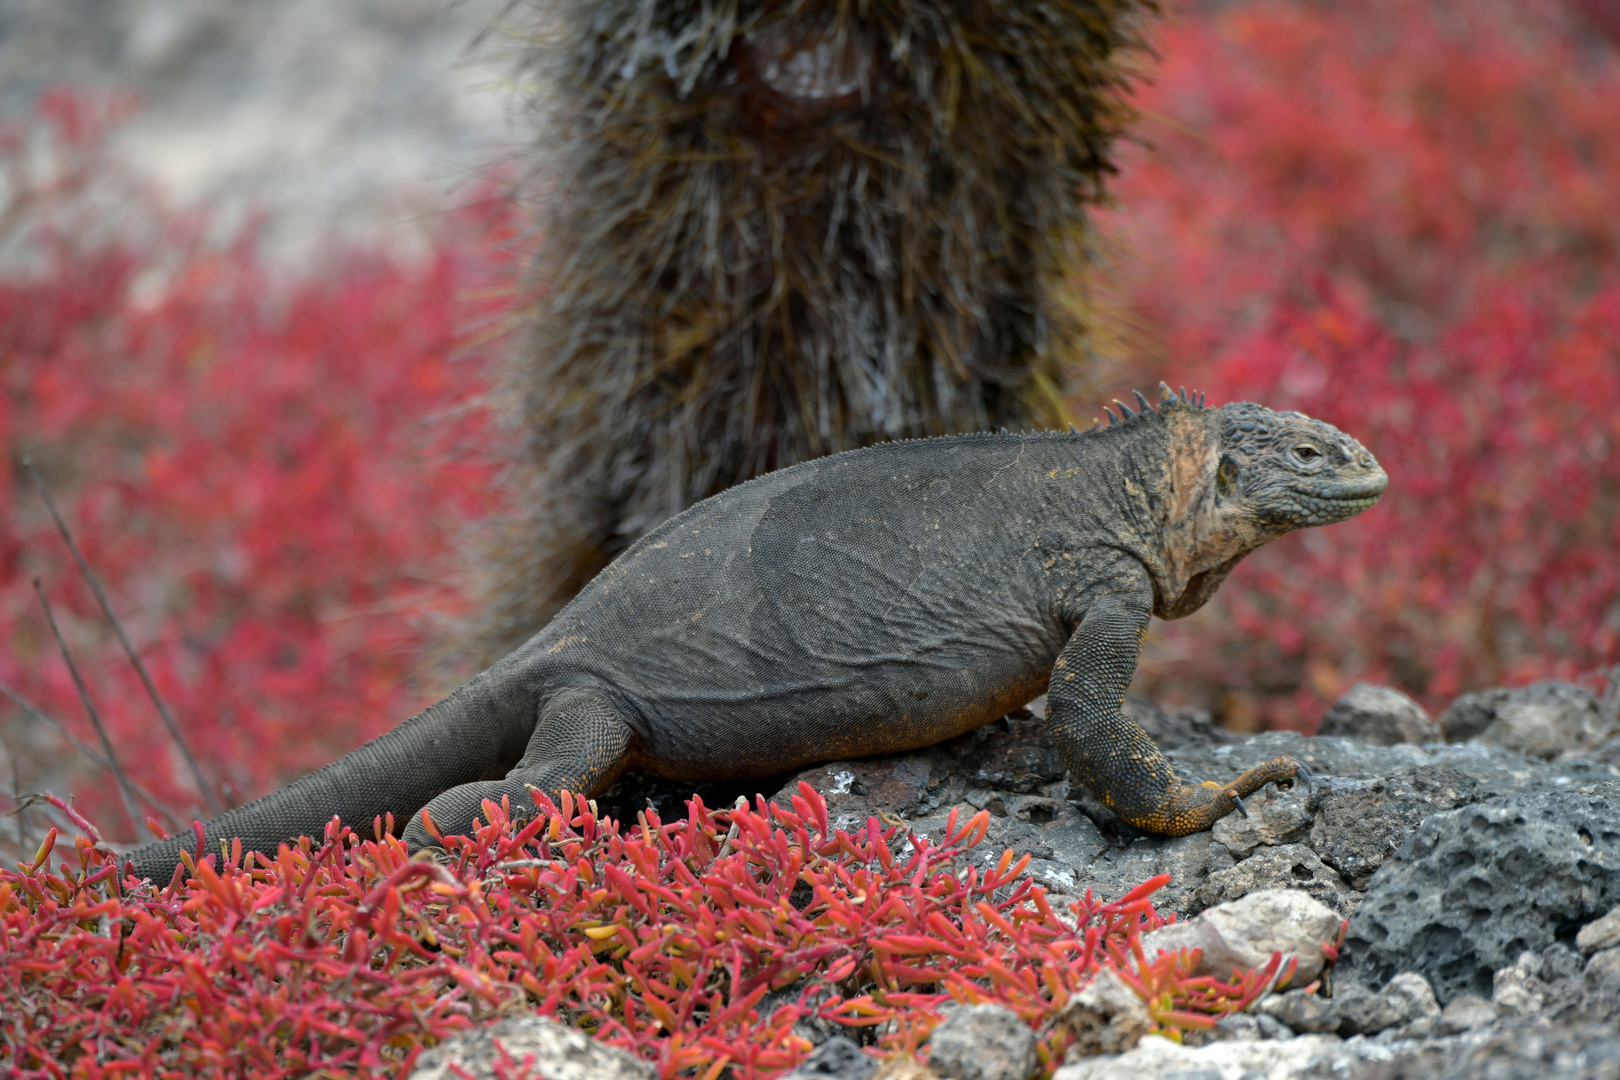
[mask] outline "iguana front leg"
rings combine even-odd
[[[1141,726],[1120,711],[1126,689],[1134,675],[1152,607],[1152,592],[1144,577],[1135,586],[1102,597],[1090,596],[1082,619],[1058,657],[1049,684],[1047,718],[1052,737],[1069,768],[1092,793],[1125,822],[1150,832],[1177,837],[1209,828],[1237,806],[1241,799],[1272,781],[1295,779],[1301,766],[1290,758],[1278,758],[1248,771],[1228,785],[1185,783],[1178,778],[1167,759]]]

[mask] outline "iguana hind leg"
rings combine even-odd
[[[634,732],[604,695],[593,691],[573,690],[560,692],[542,705],[537,723],[522,760],[504,778],[464,784],[441,793],[425,807],[441,835],[466,834],[474,829],[481,817],[484,799],[499,803],[506,796],[515,815],[531,814],[534,803],[528,788],[535,787],[555,799],[562,789],[594,796],[612,784],[629,764]],[[412,852],[436,844],[417,814],[406,828],[403,837]]]
[[[1151,613],[1152,591],[1142,580],[1132,589],[1127,580],[1117,595],[1091,598],[1088,608],[1055,664],[1048,692],[1048,721],[1053,740],[1071,771],[1090,791],[1125,822],[1149,832],[1176,837],[1204,830],[1238,807],[1240,800],[1270,782],[1295,779],[1301,767],[1290,758],[1279,758],[1244,773],[1230,784],[1189,784],[1179,778],[1165,756],[1142,727],[1119,710],[1125,691],[1135,672],[1142,640]]]

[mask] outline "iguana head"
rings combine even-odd
[[[1271,539],[1292,530],[1343,521],[1373,506],[1387,488],[1388,478],[1371,453],[1352,438],[1331,425],[1296,412],[1277,412],[1252,403],[1238,402],[1218,408],[1220,456],[1216,471],[1215,496],[1223,517],[1247,522]]]
[[[1159,411],[1170,430],[1170,460],[1165,467],[1166,487],[1163,564],[1154,570],[1157,615],[1176,619],[1199,609],[1242,556],[1293,530],[1343,521],[1373,506],[1387,488],[1388,477],[1369,451],[1337,428],[1299,413],[1275,411],[1252,403],[1238,401],[1212,410],[1163,386]]]

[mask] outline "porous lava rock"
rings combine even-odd
[[[1422,766],[1407,774],[1364,781],[1335,779],[1329,792],[1320,799],[1310,831],[1309,845],[1323,862],[1337,870],[1354,889],[1365,889],[1373,874],[1428,815],[1479,800],[1480,785],[1457,769]]]
[[[1620,785],[1611,782],[1590,793],[1560,792],[1514,796],[1435,814],[1426,819],[1373,878],[1351,922],[1339,974],[1367,985],[1381,985],[1399,971],[1417,970],[1430,980],[1442,1004],[1462,994],[1490,995],[1495,971],[1512,965],[1525,950],[1540,951],[1611,909],[1620,897]]]
[[[1279,791],[1275,784],[1269,784],[1250,798],[1244,811],[1228,815],[1215,823],[1210,834],[1237,859],[1246,859],[1259,848],[1291,844],[1305,839],[1312,828],[1316,803],[1322,793],[1320,789],[1310,792],[1297,783],[1285,791]]]

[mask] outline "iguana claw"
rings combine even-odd
[[[1307,795],[1315,792],[1315,777],[1313,772],[1302,762],[1295,761],[1296,770],[1295,779],[1304,786]]]

